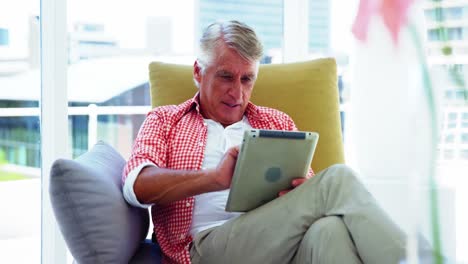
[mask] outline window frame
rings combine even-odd
[[[41,263],[67,263],[67,249],[55,219],[49,197],[50,171],[53,162],[59,158],[69,158],[68,151],[68,113],[67,108],[68,104],[67,93],[67,18],[66,0],[40,0],[40,20],[41,88],[40,111],[41,139]]]

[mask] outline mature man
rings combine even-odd
[[[165,262],[187,263],[397,263],[405,255],[405,235],[376,204],[374,200],[357,179],[353,171],[343,165],[333,166],[314,176],[294,180],[291,185],[293,190],[285,190],[273,201],[245,214],[229,213],[224,210],[238,152],[244,130],[252,128],[296,130],[294,123],[286,114],[276,110],[252,104],[249,100],[258,73],[259,61],[262,55],[262,46],[253,30],[243,23],[232,21],[209,25],[200,40],[200,55],[194,64],[193,77],[199,90],[193,98],[179,105],[157,107],[149,113],[136,138],[132,154],[124,170],[124,194],[127,201],[136,206],[145,207],[152,206],[152,214],[157,240],[163,252]]]

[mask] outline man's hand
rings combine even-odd
[[[222,190],[226,189],[230,187],[231,181],[233,174],[239,151],[239,146],[235,146],[227,150],[217,167],[211,172],[212,177],[217,189]]]
[[[291,183],[292,187],[291,189],[283,190],[278,193],[278,196],[282,196],[289,192],[311,178],[313,176],[309,174],[307,176],[303,178],[299,178],[293,179]]]

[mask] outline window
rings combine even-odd
[[[330,53],[331,47],[331,6],[332,2],[328,0],[324,1],[319,1],[309,0],[309,12],[308,16],[309,22],[309,52],[313,54],[321,55],[323,56]]]
[[[454,150],[445,150],[443,155],[443,159],[448,160],[452,160],[454,157]]]
[[[284,34],[287,30],[284,26],[284,0],[264,1],[228,1],[190,0],[156,1],[64,0],[68,9],[67,13],[68,65],[69,147],[74,157],[83,153],[98,139],[103,139],[115,147],[125,156],[129,154],[131,144],[146,113],[150,107],[147,78],[147,66],[150,61],[159,60],[178,63],[191,64],[195,58],[196,44],[200,31],[206,24],[218,19],[236,19],[244,21],[256,29],[265,45],[265,56],[263,63],[283,62]],[[33,195],[32,201],[40,201],[39,167],[40,139],[38,111],[40,89],[39,50],[39,0],[18,0],[0,4],[0,203],[7,208],[0,232],[0,262],[40,263],[40,204],[29,203],[28,210],[18,210],[9,203],[14,194]],[[343,88],[347,89],[348,56],[352,38],[349,31],[357,5],[357,1],[308,1],[309,10],[308,37],[309,53],[303,56],[335,56],[338,62],[340,95]],[[455,29],[445,31],[433,30],[427,32],[430,40],[441,40],[442,33],[453,39],[466,38],[467,27],[460,31]],[[448,118],[447,126],[454,129],[457,125],[458,113],[452,113]],[[455,158],[455,150],[442,148],[441,155],[445,158]],[[443,16],[459,18],[459,10],[443,12]],[[442,14],[426,12],[426,16],[436,18]],[[451,135],[444,139],[451,142],[459,139]],[[468,121],[463,117],[462,127],[468,127]],[[468,157],[468,149],[461,152],[462,157]],[[462,13],[465,18],[468,13],[465,7]],[[459,93],[452,92],[452,97],[458,97]],[[339,2],[340,8],[332,7]],[[334,10],[345,10],[339,14]],[[347,103],[342,95],[339,99]],[[331,19],[338,19],[332,24]],[[466,133],[461,138],[465,141]]]
[[[460,155],[461,159],[468,160],[468,149],[463,149],[462,151],[461,149]]]
[[[41,205],[40,148],[39,99],[40,92],[39,45],[39,0],[30,1],[20,0],[20,1],[0,3],[0,206],[3,210],[0,228],[0,263],[40,263]]]
[[[267,63],[282,62],[283,22],[283,10],[284,12],[283,0],[265,1],[258,0],[254,1],[241,0],[237,1],[199,0],[199,8],[194,12],[198,12],[199,20],[194,23],[198,25],[196,34],[197,38],[201,35],[202,30],[207,26],[217,20],[238,20],[243,22],[254,28],[264,46],[264,54],[263,63]]]
[[[450,112],[447,117],[446,124],[447,128],[451,129],[457,127],[457,123],[458,113],[454,112]]]
[[[436,29],[430,29],[428,32],[428,40],[433,41],[439,41],[444,39],[443,34],[446,34],[444,29],[440,28]]]
[[[109,1],[88,1],[68,0],[68,35],[70,48],[68,55],[68,104],[70,108],[76,109],[75,114],[69,116],[70,140],[74,158],[85,152],[98,140],[103,140],[113,146],[125,157],[129,156],[133,141],[146,114],[150,109],[150,99],[147,67],[152,60],[161,60],[172,62],[193,63],[194,31],[185,27],[194,23],[193,1],[185,1],[183,5],[189,8],[180,9],[181,1],[174,1],[164,4],[162,2],[146,1],[139,2],[137,6],[130,2],[126,1],[116,3],[112,2],[113,10],[112,14],[102,15],[108,11]],[[139,12],[128,12],[129,8]],[[121,114],[114,114],[117,110]]]
[[[429,9],[431,10],[425,10],[424,15],[425,13],[426,20],[431,21],[435,20],[436,18],[435,10],[433,9]]]
[[[461,19],[463,16],[463,8],[461,7],[454,7],[450,8],[447,8],[443,10],[443,13],[446,20],[457,19]]]
[[[0,46],[7,46],[9,43],[9,34],[8,29],[4,28],[0,28]]]
[[[453,99],[454,97],[454,91],[452,90],[446,90],[445,93],[445,98],[449,99]]]
[[[464,121],[468,121],[468,113],[463,113],[462,116],[462,120]]]
[[[456,128],[457,124],[456,126],[456,122],[449,122],[447,125],[448,128]]]
[[[448,39],[451,40],[462,40],[462,28],[460,27],[458,28],[449,28],[448,31]]]
[[[464,65],[462,64],[455,64],[448,67],[452,67],[452,70],[460,74],[462,74],[464,69]]]
[[[264,45],[265,53],[262,63],[282,62],[283,22],[283,1],[215,1],[211,0],[185,1],[180,0],[163,3],[159,1],[142,1],[136,6],[130,2],[112,3],[113,13],[105,16],[109,5],[104,1],[97,2],[89,0],[68,0],[68,32],[70,43],[68,73],[69,107],[80,107],[80,112],[69,117],[70,127],[70,139],[75,157],[83,153],[98,139],[106,141],[115,147],[126,157],[130,154],[132,143],[145,116],[150,107],[150,99],[147,68],[150,62],[156,60],[177,63],[192,64],[195,58],[196,43],[202,31],[208,24],[218,20],[238,20],[246,23],[255,29]],[[128,114],[115,115],[110,112],[111,107],[126,108]],[[128,13],[129,7],[139,12]],[[181,4],[186,8],[180,9]]]
[[[445,19],[445,13],[444,13],[442,8],[437,8],[432,10],[433,12],[433,16],[435,21],[444,21]]]
[[[432,41],[453,40],[462,40],[463,38],[463,31],[464,31],[462,27],[458,27],[456,28],[440,28],[432,29],[428,30],[427,36],[428,40]]]
[[[431,21],[438,21],[455,20],[463,18],[465,12],[463,7],[450,7],[452,8],[447,8],[433,9],[425,10],[425,14],[426,20]]]
[[[447,143],[454,143],[454,138],[455,138],[453,134],[448,134],[450,135],[446,135],[444,140],[446,144]]]
[[[461,143],[464,144],[468,144],[468,133],[465,133],[461,134]]]
[[[452,112],[448,114],[448,121],[456,121],[458,117],[458,113],[454,112]]]
[[[455,98],[460,100],[464,100],[465,98],[465,91],[463,90],[459,90],[459,89],[455,91]]]

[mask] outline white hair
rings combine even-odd
[[[203,74],[208,66],[211,64],[215,55],[215,50],[219,45],[224,44],[230,48],[236,50],[241,57],[249,61],[259,61],[263,54],[263,47],[255,32],[252,28],[241,22],[232,20],[234,21],[220,22],[216,22],[208,26],[204,31],[200,40],[200,49],[197,61],[202,73]],[[197,87],[199,86],[198,82],[194,80]]]

